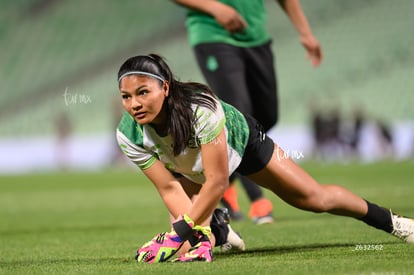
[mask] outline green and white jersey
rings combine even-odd
[[[224,43],[239,47],[253,47],[262,45],[271,40],[266,28],[266,13],[264,0],[218,0],[222,3],[232,7],[246,20],[248,27],[241,33],[233,33],[231,34],[225,29],[211,16],[202,12],[189,9],[187,16],[186,25],[188,32],[188,38],[191,46],[195,46],[202,43]]]
[[[249,129],[246,121],[243,115],[232,106],[217,100],[217,107],[215,111],[203,106],[195,105],[192,106],[196,122],[193,125],[193,136],[186,148],[180,155],[174,156],[172,148],[172,137],[169,135],[162,137],[157,134],[154,128],[149,125],[140,125],[127,113],[124,114],[119,124],[117,131],[117,140],[122,151],[139,167],[144,170],[152,166],[157,159],[163,163],[168,170],[181,174],[194,182],[202,184],[205,180],[202,163],[201,154],[201,144],[214,143],[221,130],[224,128],[227,140],[227,145],[229,164],[229,174],[233,173],[240,163],[249,137]]]

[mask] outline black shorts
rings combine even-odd
[[[235,172],[246,176],[257,172],[263,169],[267,165],[271,158],[273,154],[274,150],[274,143],[272,139],[268,136],[264,130],[263,126],[255,119],[249,115],[245,115],[246,120],[248,124],[250,132],[247,146],[245,149],[242,160]]]
[[[254,47],[238,47],[223,43],[202,43],[194,47],[194,52],[199,66],[208,84],[213,91],[219,98],[235,107],[244,114],[250,114],[262,124],[267,131],[276,124],[278,117],[278,108],[277,79],[274,55],[271,48],[271,41],[262,45]],[[211,64],[216,64],[216,67],[211,67]]]

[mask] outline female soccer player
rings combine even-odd
[[[225,239],[223,230],[215,230],[211,235],[210,219],[228,184],[230,174],[237,173],[247,176],[260,185],[270,190],[292,206],[305,210],[319,213],[323,212],[355,218],[395,236],[410,243],[414,243],[414,220],[396,215],[386,209],[369,202],[338,185],[321,185],[294,162],[285,156],[283,151],[265,134],[261,125],[253,118],[243,114],[230,105],[216,98],[208,87],[200,83],[184,82],[175,79],[169,67],[163,58],[154,54],[132,57],[125,61],[118,71],[118,82],[123,105],[126,111],[118,126],[117,133],[118,143],[123,151],[143,172],[155,186],[171,216],[173,231],[159,234],[140,248],[137,252],[137,260],[150,263],[166,261],[177,253],[176,261],[212,261],[212,248],[216,239]]]

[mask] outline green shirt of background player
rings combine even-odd
[[[186,25],[187,25],[189,41],[191,46],[195,46],[199,44],[206,43],[220,42],[239,47],[254,47],[262,45],[270,41],[271,37],[266,29],[266,13],[264,0],[252,0],[248,1],[232,0],[206,0],[202,1],[196,0],[175,0],[175,2],[190,9],[188,12]],[[319,66],[322,60],[322,51],[319,43],[313,34],[306,17],[303,12],[299,0],[277,0],[282,8],[288,16],[299,35],[299,39],[307,52],[307,56],[311,61],[314,66]]]
[[[171,216],[173,231],[159,234],[139,249],[137,260],[150,263],[167,261],[182,247],[178,261],[213,261],[212,248],[215,241],[209,226],[213,212],[228,184],[229,175],[236,171],[271,191],[292,206],[308,211],[323,212],[356,218],[368,224],[392,234],[408,242],[414,243],[414,220],[400,217],[383,208],[368,202],[343,187],[336,185],[321,185],[293,161],[285,157],[282,150],[262,131],[260,125],[254,118],[242,114],[230,105],[220,102],[208,87],[199,83],[181,82],[175,79],[169,67],[161,57],[153,54],[148,56],[137,56],[130,58],[121,65],[118,75],[119,88],[123,106],[127,112],[121,121],[117,130],[118,142],[124,153],[141,168],[143,172],[154,185]]]

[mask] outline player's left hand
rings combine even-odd
[[[212,262],[213,260],[213,250],[209,237],[205,235],[201,232],[199,232],[202,237],[200,238],[200,242],[198,243],[190,249],[187,253],[183,254],[176,259],[175,262],[188,262],[199,261]]]

